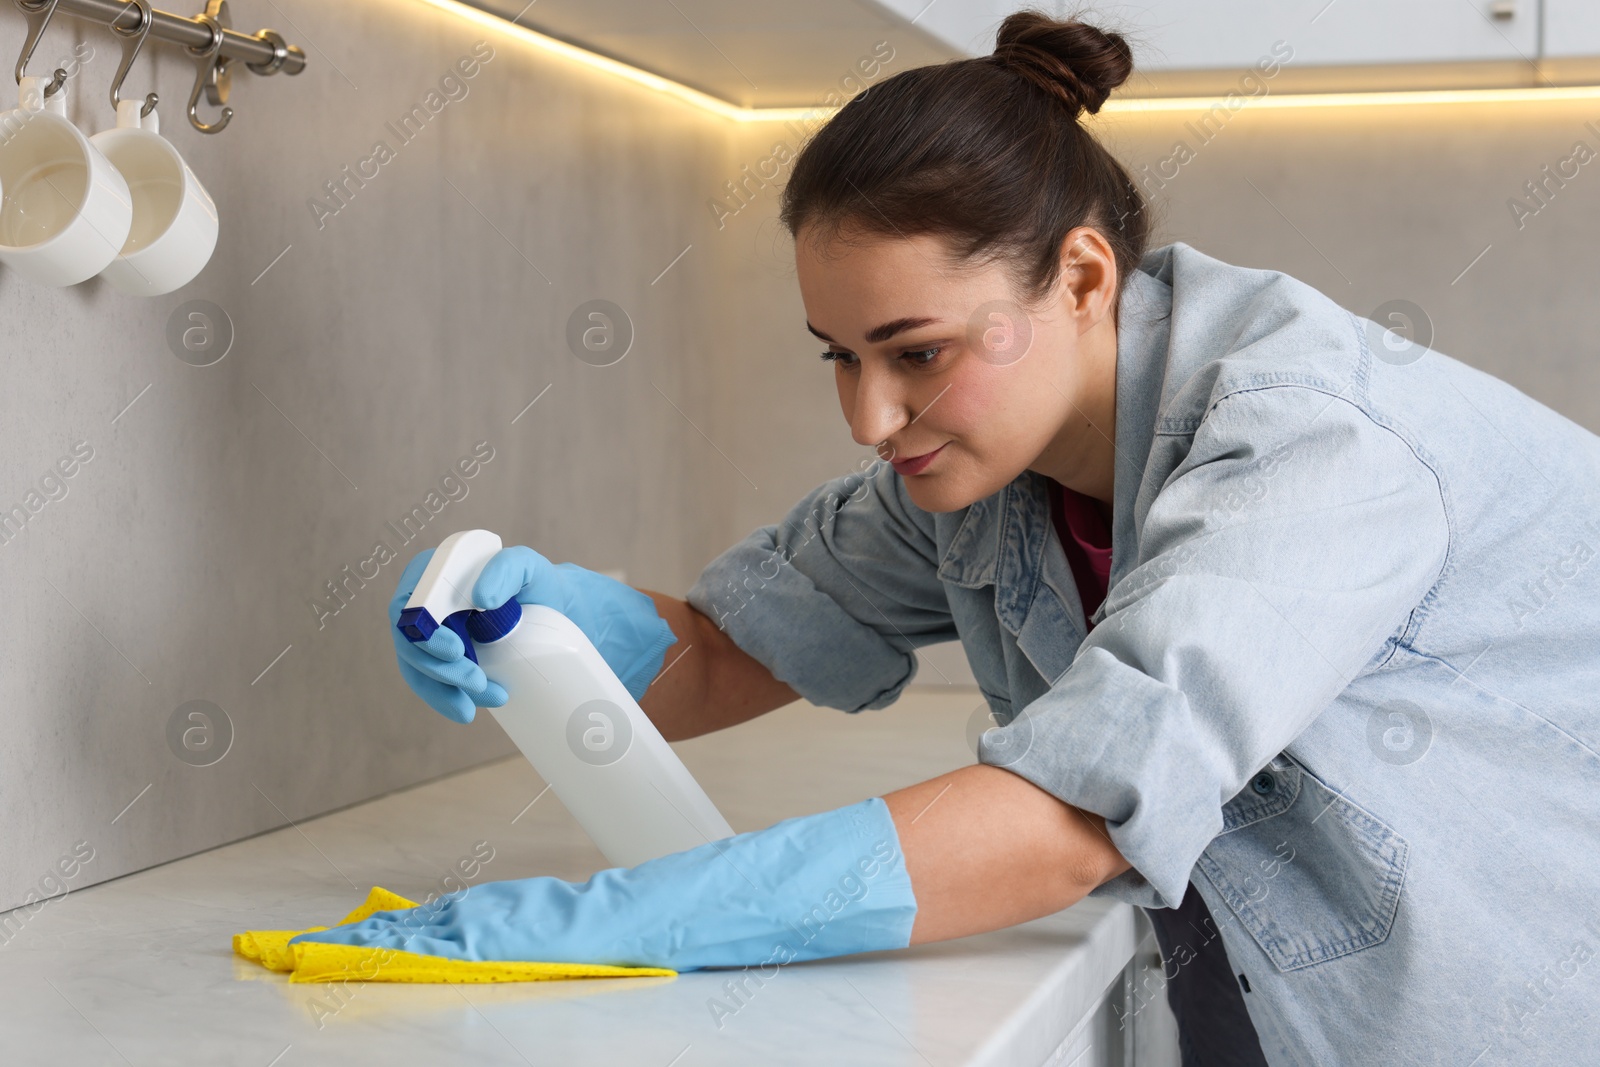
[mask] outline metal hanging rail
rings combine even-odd
[[[227,0],[207,0],[204,11],[192,18],[152,9],[145,0],[13,0],[29,21],[28,37],[15,74],[20,83],[26,63],[52,16],[58,12],[101,23],[128,42],[155,38],[181,45],[199,69],[189,108],[190,122],[204,133],[220,132],[231,117],[232,109],[224,107],[220,121],[205,124],[195,112],[201,90],[213,106],[225,105],[231,81],[231,64],[237,59],[256,75],[299,74],[307,63],[303,49],[289,44],[276,30],[262,29],[251,36],[232,30]],[[66,76],[64,70],[57,70],[55,81],[46,93],[56,91]],[[125,52],[123,75],[138,47],[130,44],[131,52]]]

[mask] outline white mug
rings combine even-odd
[[[69,286],[97,275],[116,258],[128,236],[134,215],[129,187],[117,169],[65,116],[66,86],[47,97],[43,94],[48,78],[23,77],[19,90],[19,109],[0,114],[0,256],[0,260],[19,275],[42,285]]]
[[[122,174],[133,197],[132,226],[119,255],[100,274],[113,289],[134,295],[153,296],[171,292],[192,280],[204,267],[214,251],[219,227],[218,214],[213,200],[173,146],[159,134],[158,114],[153,110],[141,118],[142,101],[132,98],[119,101],[116,127],[99,132],[89,139]]]

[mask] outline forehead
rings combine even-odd
[[[965,301],[975,293],[1004,288],[1007,278],[997,263],[957,258],[947,240],[934,234],[882,235],[858,230],[824,234],[803,228],[795,246],[797,276],[808,314],[836,318],[851,318],[870,309],[877,316],[890,310],[913,314],[931,304]]]

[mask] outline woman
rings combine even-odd
[[[1001,727],[984,734],[977,764],[907,789],[572,884],[548,877],[486,884],[437,905],[308,936],[460,957],[649,964],[671,967],[762,966],[958,937],[1046,916],[1092,893],[1143,906],[1157,923],[1190,1063],[1543,1063],[1595,1044],[1596,828],[1600,823],[1600,609],[1600,440],[1504,383],[1425,348],[1394,355],[1394,339],[1287,275],[1224,264],[1180,242],[1148,251],[1144,205],[1126,173],[1077,122],[1131,73],[1126,43],[1085,25],[1023,12],[1003,22],[993,56],[906,71],[856,97],[803,149],[782,199],[810,331],[825,342],[852,437],[887,460],[830,482],[711,562],[684,600],[637,590],[525,548],[509,548],[482,572],[474,602],[553,603],[581,624],[669,739],[696,736],[803,698],[854,713],[893,702],[914,673],[916,647],[959,638]],[[443,628],[423,646],[396,641],[403,675],[430,704],[458,720],[506,699]],[[408,597],[427,554],[408,567],[392,611]],[[672,644],[693,650],[662,674]]]

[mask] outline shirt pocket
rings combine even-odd
[[[1292,971],[1353,953],[1384,941],[1393,925],[1405,877],[1409,848],[1405,840],[1377,817],[1335,792],[1290,757],[1279,755],[1223,808],[1224,828],[1200,856],[1197,865],[1257,944],[1280,971]]]

